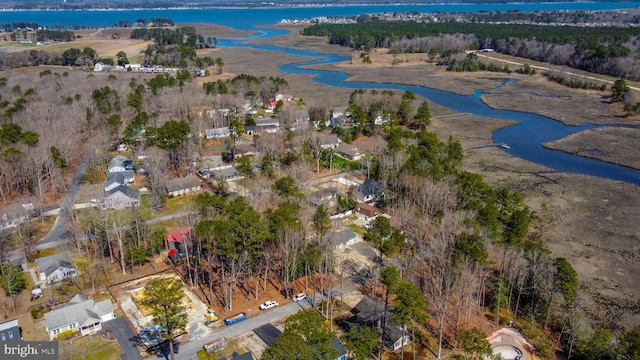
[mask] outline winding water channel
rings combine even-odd
[[[482,93],[488,89],[478,89],[474,95],[466,96],[420,86],[370,82],[353,82],[347,81],[350,76],[344,72],[307,69],[306,65],[338,62],[348,60],[348,56],[262,45],[247,44],[247,38],[219,39],[218,45],[222,47],[240,46],[269,51],[278,51],[294,56],[315,58],[313,60],[280,66],[281,71],[293,74],[306,74],[314,76],[313,81],[324,85],[355,89],[381,89],[410,90],[439,105],[458,112],[515,121],[519,124],[496,130],[492,139],[494,143],[507,143],[511,149],[502,149],[515,156],[548,167],[557,172],[567,172],[584,174],[626,182],[640,186],[640,170],[634,169],[580,156],[544,148],[543,143],[559,139],[575,132],[600,127],[592,124],[584,124],[580,126],[569,126],[550,118],[530,113],[490,108],[479,99]],[[41,25],[70,27],[74,26],[107,27],[123,19],[134,22],[139,18],[163,17],[172,19],[177,23],[197,22],[214,23],[240,30],[257,31],[252,37],[266,38],[282,34],[286,30],[257,28],[257,26],[273,24],[284,18],[301,19],[317,16],[350,16],[365,13],[375,13],[399,11],[411,12],[500,10],[504,11],[517,9],[523,11],[548,10],[599,10],[636,8],[637,2],[599,2],[582,3],[572,2],[568,3],[502,4],[435,4],[400,6],[389,5],[381,6],[360,5],[340,7],[336,6],[318,7],[251,9],[253,8],[170,9],[86,11],[0,11],[0,24],[15,21],[37,22]],[[505,80],[504,86],[509,86],[509,80]]]
[[[242,40],[226,40],[220,43],[221,46],[239,46],[268,51],[278,51],[294,56],[316,58],[312,60],[283,65],[278,68],[287,73],[312,75],[315,83],[331,86],[356,89],[378,89],[409,90],[428,99],[434,103],[457,112],[515,121],[519,123],[495,131],[492,136],[493,143],[504,143],[509,145],[510,149],[501,149],[515,156],[550,168],[557,172],[577,173],[626,182],[640,186],[640,170],[630,168],[543,147],[543,143],[560,139],[576,132],[601,127],[594,124],[583,124],[579,126],[566,125],[559,121],[540,115],[518,111],[495,109],[491,108],[480,100],[483,90],[478,90],[472,95],[467,96],[421,86],[401,84],[370,82],[355,82],[347,81],[350,76],[346,72],[309,69],[308,65],[332,63],[349,60],[349,56],[334,54],[327,54],[304,50],[284,48],[270,45],[249,44]],[[260,38],[273,35],[261,28]],[[500,86],[507,86],[516,80],[506,79]]]

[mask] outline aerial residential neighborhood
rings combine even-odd
[[[116,0],[96,5],[94,1],[34,1],[2,4],[0,35],[0,341],[3,349],[53,345],[56,359],[138,360],[148,358],[207,360],[602,359],[633,360],[640,354],[639,278],[637,256],[640,170],[635,143],[640,134],[640,36],[637,30],[640,9],[616,9],[609,3],[373,4],[280,4],[210,7],[200,3],[154,5]],[[459,13],[459,7],[479,7],[481,11]]]

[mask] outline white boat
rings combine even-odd
[[[500,146],[505,149],[510,149],[510,146],[506,144],[501,144]]]

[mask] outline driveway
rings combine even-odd
[[[144,360],[140,353],[137,346],[137,337],[124,316],[116,318],[116,319],[102,323],[105,329],[113,334],[117,339],[124,352],[124,353],[120,355],[120,359],[125,360]]]

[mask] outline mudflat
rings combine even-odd
[[[531,235],[541,240],[552,252],[552,256],[566,258],[577,271],[585,294],[593,299],[593,315],[601,324],[629,327],[640,325],[640,277],[636,276],[640,270],[640,187],[626,183],[573,173],[557,173],[546,167],[514,157],[496,147],[481,147],[490,144],[492,131],[512,124],[507,121],[457,113],[431,104],[433,119],[430,128],[442,138],[452,136],[460,140],[465,150],[464,169],[482,174],[490,185],[521,191],[529,207],[538,213],[539,219]],[[325,38],[299,36],[303,26],[287,26],[289,34],[273,38],[252,40],[256,42],[351,55],[351,60],[342,63],[319,65],[314,68],[340,70],[352,75],[351,81],[391,82],[421,85],[466,95],[480,89],[487,92],[480,98],[491,107],[535,113],[572,125],[587,123],[619,125],[624,128],[609,128],[585,131],[545,145],[552,148],[636,168],[640,165],[637,149],[640,130],[633,128],[640,125],[640,118],[624,118],[621,105],[608,102],[609,91],[573,89],[548,80],[540,74],[528,75],[481,72],[452,73],[428,61],[427,54],[405,54],[394,56],[380,48],[370,53],[372,64],[363,63],[359,52],[328,44]],[[341,105],[347,105],[346,90],[317,85],[298,75],[293,75],[289,81],[291,92],[320,94],[332,104],[341,99]],[[506,77],[516,78],[517,82],[495,90],[485,91],[494,88]],[[528,60],[509,57],[508,61],[531,64]],[[499,54],[495,61],[505,60]],[[299,60],[281,59],[287,62]]]

